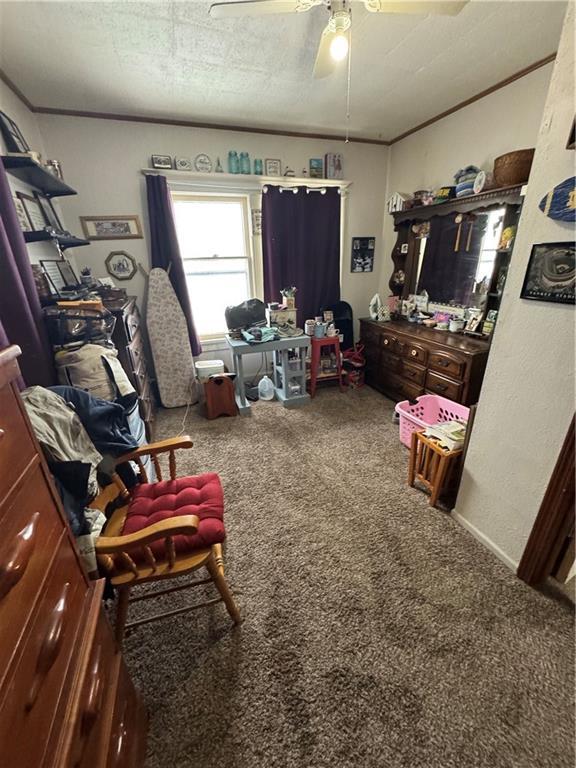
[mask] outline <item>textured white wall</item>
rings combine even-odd
[[[453,183],[454,172],[467,165],[473,164],[486,170],[492,170],[494,158],[508,151],[535,146],[537,136],[552,69],[551,63],[391,146],[386,199],[396,192],[409,194],[420,189],[433,189]],[[395,243],[392,217],[386,215],[384,229],[385,246],[389,255]],[[392,271],[392,263],[389,259],[388,271],[382,273],[382,285],[386,287]]]
[[[552,221],[538,210],[539,200],[553,187],[574,174],[576,155],[565,147],[575,112],[574,33],[574,4],[569,4],[568,10],[536,146],[536,152],[498,321],[456,507],[457,517],[514,568],[522,554],[574,411],[574,307],[523,300],[519,297],[532,246],[536,243],[574,240],[574,225]]]
[[[382,239],[388,147],[292,138],[213,130],[143,124],[83,118],[40,116],[40,124],[46,146],[51,154],[61,160],[66,181],[79,191],[78,197],[65,200],[63,204],[69,229],[80,232],[79,215],[139,214],[147,237],[142,240],[95,243],[76,251],[78,263],[92,266],[96,275],[105,275],[104,259],[111,250],[125,248],[147,269],[149,262],[145,183],[139,169],[148,167],[151,154],[192,157],[205,151],[214,161],[218,155],[226,171],[227,150],[248,151],[251,158],[279,158],[299,175],[311,157],[323,157],[326,152],[340,151],[344,157],[344,176],[353,182],[347,204],[347,216],[342,274],[342,298],[350,302],[356,318],[367,315],[368,301],[376,290],[383,261],[388,258],[382,246]],[[377,239],[375,272],[370,274],[351,274],[349,265],[351,236],[374,235]],[[145,278],[140,273],[131,281],[122,283],[128,292],[143,297]]]

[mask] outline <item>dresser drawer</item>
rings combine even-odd
[[[404,358],[422,365],[426,365],[428,355],[428,351],[425,347],[410,341],[410,339],[402,338],[397,339],[397,347],[399,352]]]
[[[116,650],[111,628],[105,616],[101,614],[97,626],[89,661],[81,691],[71,748],[66,768],[94,768],[105,765],[106,754],[102,754],[104,746],[103,731],[106,727],[107,704],[112,689]]]
[[[132,306],[132,310],[125,315],[124,320],[125,325],[128,338],[131,342],[139,332],[141,324],[141,318],[137,307],[134,303]]]
[[[0,389],[0,502],[2,501],[18,477],[23,473],[35,454],[35,448],[32,438],[29,433],[27,424],[16,395],[8,383]]]
[[[397,340],[395,336],[388,333],[383,333],[381,337],[381,343],[384,350],[391,352],[396,352],[396,346]]]
[[[132,363],[132,370],[135,372],[139,370],[144,369],[146,364],[141,334],[138,333],[128,347],[128,353]]]
[[[77,650],[77,634],[83,618],[83,602],[88,588],[80,574],[75,554],[66,536],[61,544],[47,584],[24,642],[22,654],[5,688],[0,713],[0,744],[5,745],[2,756],[2,765],[6,768],[38,768],[42,763],[53,726],[58,729],[62,726],[62,710],[70,693],[73,676],[67,672]]]
[[[401,359],[397,356],[385,350],[383,350],[381,354],[381,364],[384,368],[393,373],[399,373],[401,366]]]
[[[426,379],[426,390],[431,393],[438,394],[442,396],[455,401],[459,401],[462,389],[462,383],[451,380],[431,371],[428,371]]]
[[[131,681],[123,661],[120,665],[116,703],[114,710],[112,731],[108,756],[107,768],[135,768],[140,765],[141,755],[144,746],[142,736],[145,726],[146,716],[142,705]]]
[[[423,386],[406,381],[396,374],[386,373],[383,377],[382,387],[387,394],[396,402],[407,399],[414,400],[424,392]]]
[[[7,506],[0,516],[0,529],[2,533],[0,540],[0,685],[16,650],[18,641],[34,607],[36,599],[47,574],[53,554],[65,529],[44,477],[41,466],[38,462],[26,474],[18,484]]]
[[[456,379],[462,379],[465,372],[465,363],[460,359],[448,353],[439,351],[432,351],[429,353],[428,364],[429,368]]]
[[[401,376],[405,379],[412,383],[423,385],[426,377],[426,368],[410,363],[403,359],[401,367]]]

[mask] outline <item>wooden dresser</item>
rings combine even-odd
[[[487,341],[445,331],[440,331],[404,321],[379,322],[366,319],[360,319],[361,341],[365,346],[367,383],[395,401],[414,399],[424,393],[438,394],[454,401],[467,405],[477,403],[488,356],[489,346]]]
[[[0,352],[0,765],[4,768],[136,768],[144,763],[146,715],[113,638],[111,627],[101,608],[103,581],[88,581],[78,557],[76,547],[45,462],[32,431],[16,387],[19,347],[12,346]]]
[[[147,364],[143,339],[142,323],[135,297],[129,297],[121,306],[106,304],[107,309],[115,315],[116,323],[112,337],[113,342],[118,350],[118,357],[131,382],[137,391],[139,398],[140,414],[145,424],[147,438],[150,443],[153,439],[153,426],[156,408],[149,369]]]

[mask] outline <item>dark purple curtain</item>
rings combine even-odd
[[[166,178],[160,175],[147,175],[146,180],[151,246],[151,266],[166,270],[170,267],[169,275],[170,280],[186,318],[192,352],[194,356],[198,355],[203,351],[195,329],[183,264],[178,243],[171,200]]]
[[[0,327],[0,347],[3,341],[18,345],[22,351],[19,363],[24,381],[28,386],[35,385],[49,386],[54,384],[56,380],[51,350],[44,323],[41,306],[36,289],[25,242],[18,221],[11,192],[3,164],[0,161]]]
[[[340,300],[340,194],[337,188],[327,188],[324,194],[318,191],[307,191],[307,187],[299,187],[296,195],[290,190],[281,191],[281,187],[268,185],[262,196],[262,231],[265,301],[281,301],[280,290],[285,287],[297,286],[296,305],[298,309],[298,323],[302,327],[305,320],[316,316],[322,306],[333,304]]]

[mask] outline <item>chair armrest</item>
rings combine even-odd
[[[179,449],[185,449],[193,447],[193,441],[188,435],[172,438],[144,445],[130,452],[117,457],[115,460],[116,465],[149,455],[154,455]]]
[[[134,533],[114,537],[100,536],[95,543],[95,554],[113,554],[137,547],[142,547],[156,540],[177,535],[193,535],[198,531],[199,519],[197,515],[184,515],[155,523]]]

